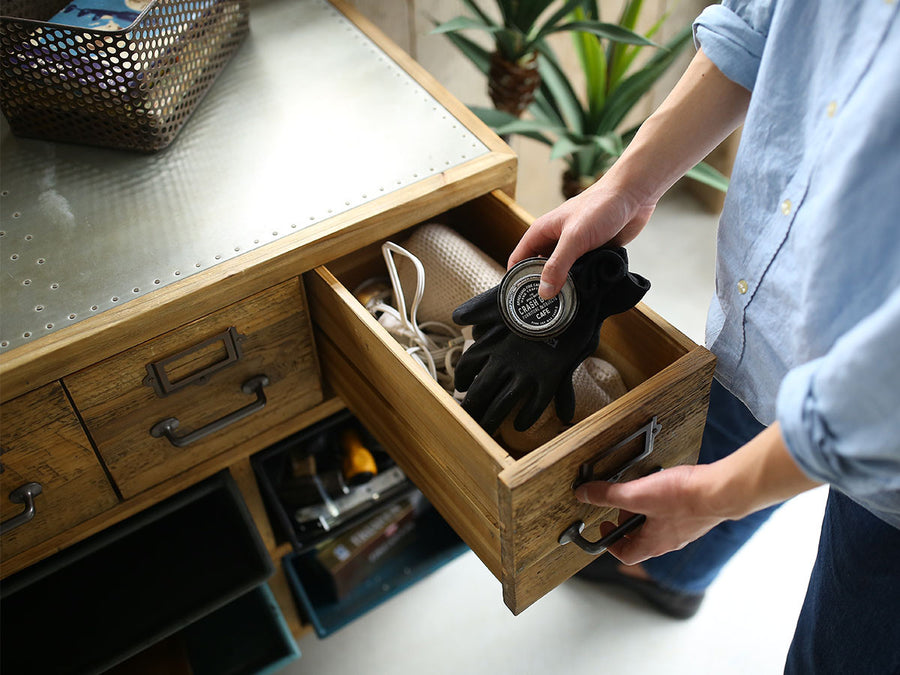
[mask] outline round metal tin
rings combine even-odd
[[[573,281],[568,277],[559,293],[553,299],[543,300],[538,293],[540,278],[546,259],[542,258],[529,258],[519,262],[506,273],[501,282],[498,295],[499,311],[508,328],[516,334],[528,339],[541,340],[554,337],[564,332],[573,320],[577,310],[578,301]]]

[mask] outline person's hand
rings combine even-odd
[[[605,177],[584,192],[537,219],[529,228],[508,259],[508,268],[528,257],[542,256],[548,258],[542,274],[540,294],[545,300],[555,296],[563,284],[572,264],[585,253],[606,244],[623,246],[634,238],[648,222],[656,203],[643,203],[637,198],[615,187],[611,178]]]
[[[648,517],[643,525],[609,547],[609,551],[623,563],[631,565],[680,548],[703,535],[726,518],[718,514],[708,500],[702,475],[710,465],[695,466],[678,466],[638,479],[622,483],[592,482],[580,486],[576,491],[576,497],[581,501],[599,506],[619,508],[619,524],[624,523],[632,514],[640,513]],[[600,527],[602,536],[608,535],[616,526],[610,522],[603,522]]]
[[[735,520],[820,485],[801,470],[790,454],[781,432],[780,424],[775,422],[746,444],[730,455],[711,464],[674,467],[625,483],[589,482],[576,489],[576,497],[583,502],[620,509],[619,523],[624,523],[632,514],[643,513],[647,519],[641,527],[609,547],[610,552],[623,563],[631,565],[683,547],[726,519]],[[614,529],[613,523],[601,523],[601,533],[605,536]]]

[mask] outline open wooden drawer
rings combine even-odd
[[[619,480],[633,479],[662,467],[695,462],[703,428],[715,358],[643,305],[604,321],[598,354],[617,367],[630,390],[623,396],[518,460],[484,431],[382,328],[348,290],[370,274],[379,257],[378,249],[366,249],[308,272],[306,282],[323,376],[380,441],[455,530],[502,583],[505,603],[517,614],[594,559],[574,544],[559,544],[561,534],[579,520],[585,524],[584,538],[598,540],[601,520],[615,520],[615,513],[576,501],[573,485],[586,475],[607,479],[627,467]],[[496,191],[453,210],[439,220],[452,225],[477,246],[503,264],[531,219],[503,193]]]

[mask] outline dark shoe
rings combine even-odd
[[[673,618],[686,619],[696,614],[704,597],[705,593],[686,593],[665,588],[651,580],[643,580],[628,576],[619,571],[619,561],[610,554],[604,554],[577,573],[576,577],[586,581],[610,584],[633,592],[648,602],[661,612]]]

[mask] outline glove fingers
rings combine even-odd
[[[539,390],[529,391],[529,397],[518,413],[514,421],[514,427],[516,431],[525,431],[536,423],[552,400],[552,393],[546,393]]]
[[[489,433],[493,434],[519,401],[529,394],[531,387],[525,385],[514,376],[510,376],[504,387],[493,399],[480,421],[481,426]]]
[[[478,345],[474,345],[463,353],[456,365],[454,372],[454,386],[457,391],[464,392],[468,390],[479,373],[487,364],[490,357],[490,353],[484,350],[480,349]]]
[[[555,398],[556,413],[560,420],[567,423],[571,421],[574,415],[575,409],[575,393],[572,378],[574,372],[574,368],[562,381],[556,393]]]
[[[608,315],[624,312],[633,307],[641,300],[650,288],[650,282],[641,275],[629,272],[624,278],[614,285],[609,294],[607,302],[608,310]]]
[[[497,299],[498,287],[494,287],[468,300],[453,311],[452,318],[457,325],[474,325],[489,322],[494,323],[502,321],[497,306]]]
[[[499,367],[492,367],[494,364],[488,364],[478,375],[468,390],[461,406],[480,424],[484,427],[483,420],[487,411],[494,402],[500,392],[504,390],[513,378],[513,374]]]
[[[504,325],[477,324],[473,328],[473,339],[478,342],[478,346],[484,346],[493,344],[497,342],[505,336],[509,335],[509,329]]]

